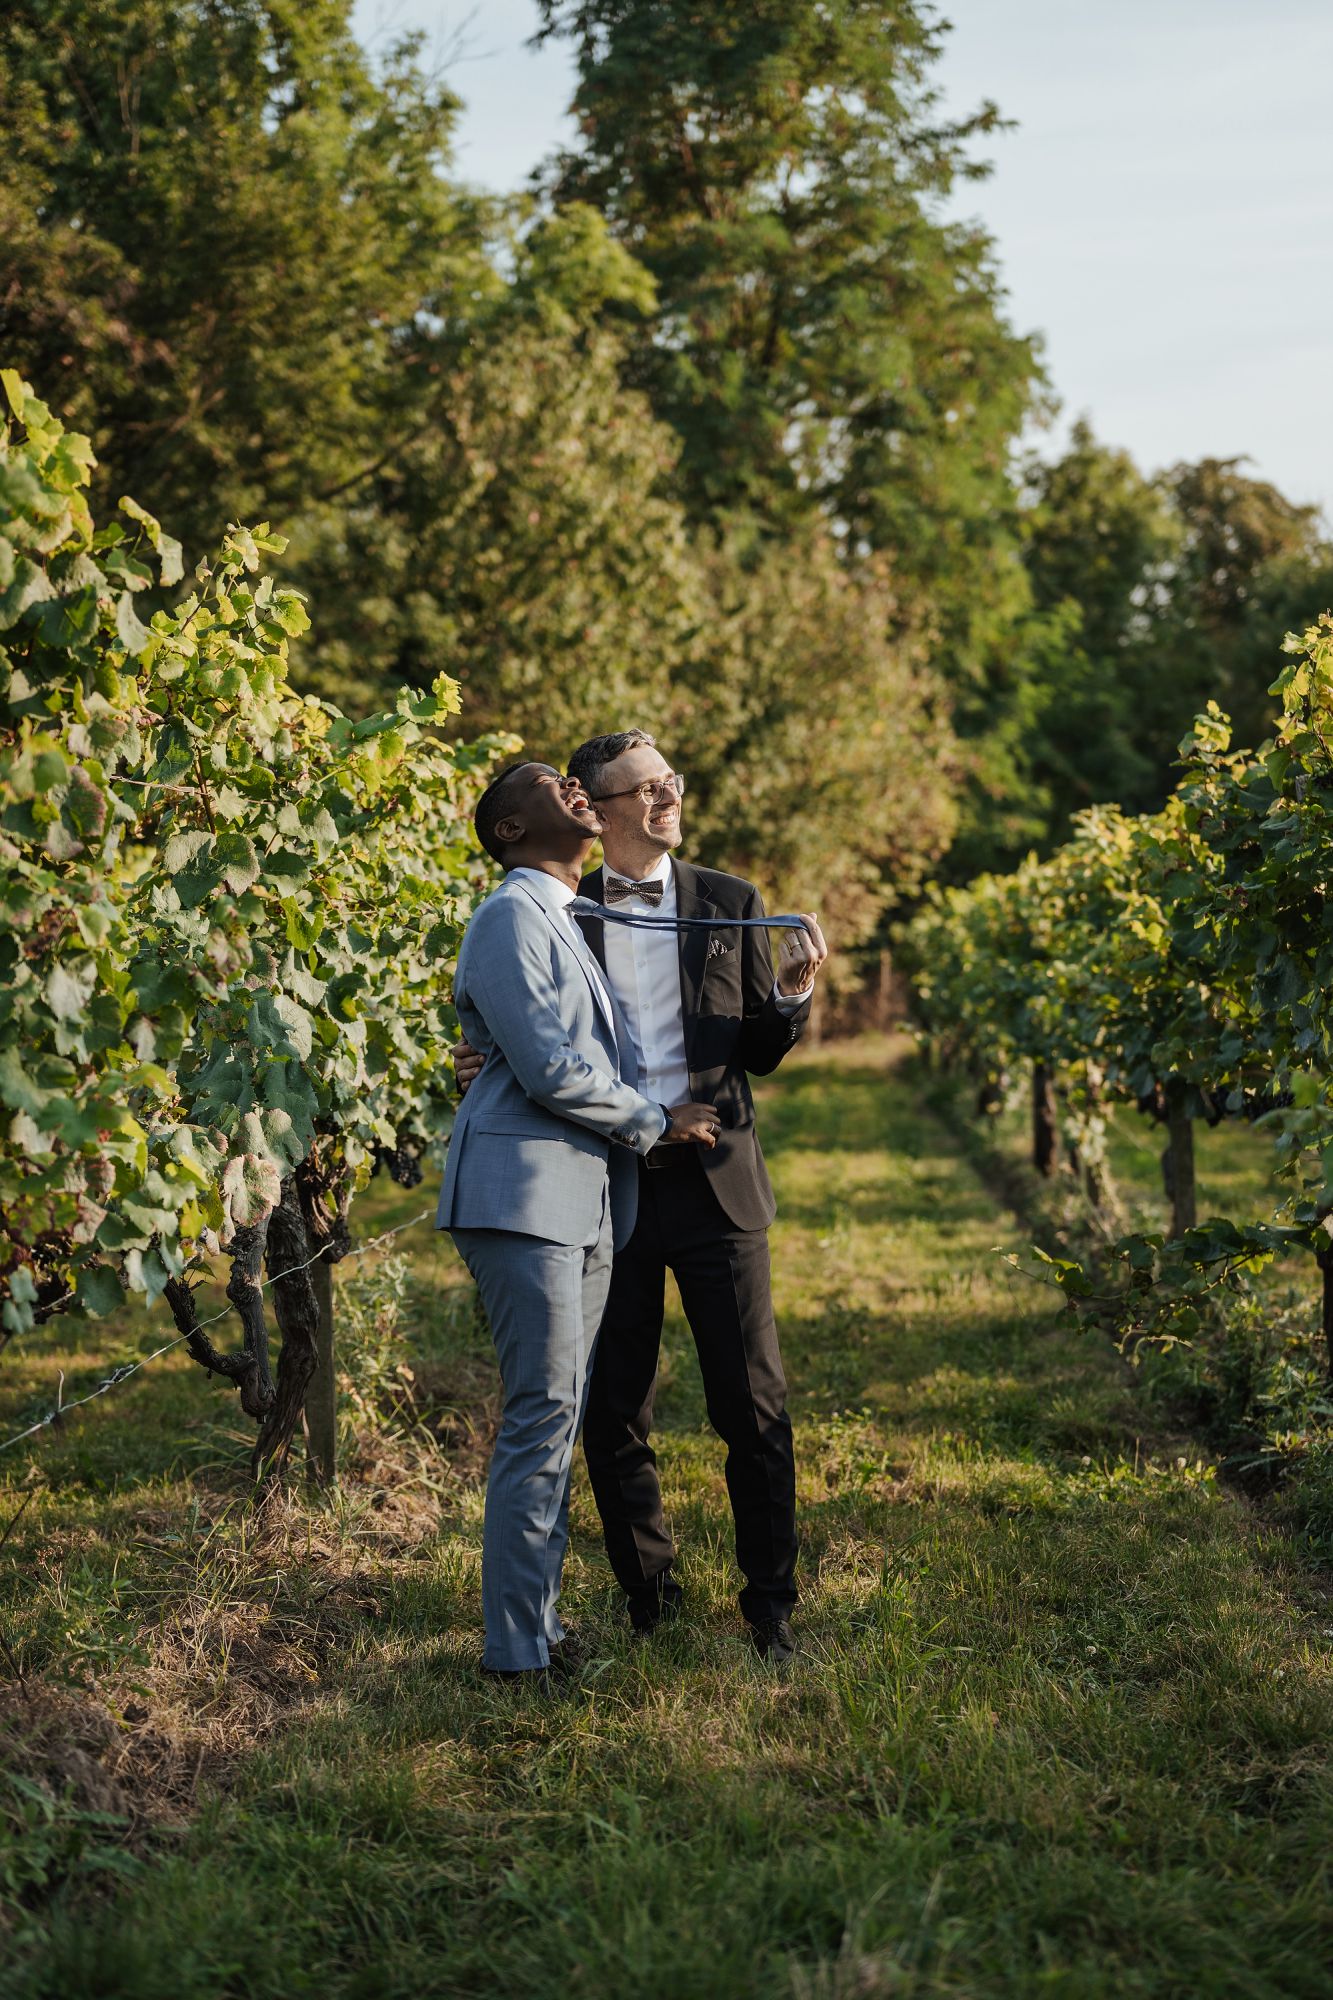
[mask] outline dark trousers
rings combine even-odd
[[[674,1550],[664,1517],[656,1457],[649,1442],[663,1321],[666,1271],[674,1273],[697,1350],[710,1422],[727,1446],[726,1477],[735,1523],[737,1562],[745,1578],[740,1608],[750,1622],[787,1616],[796,1600],[795,1475],[791,1425],[771,1299],[767,1232],[736,1229],[715,1197],[693,1148],[682,1148],[680,1159],[658,1169],[640,1165],[638,1222],[630,1241],[616,1255],[590,1383],[583,1443],[610,1560],[618,1582],[631,1597],[668,1589]]]

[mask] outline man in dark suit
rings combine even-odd
[[[726,1476],[735,1523],[742,1610],[759,1653],[779,1665],[792,1659],[797,1545],[792,1437],[771,1298],[767,1230],[776,1208],[756,1131],[748,1075],[772,1073],[806,1028],[815,977],[828,952],[813,914],[804,931],[786,932],[776,974],[764,929],[637,928],[589,917],[579,920],[633,1033],[644,1094],[672,1103],[690,1100],[714,1105],[722,1128],[705,1160],[696,1148],[656,1148],[639,1162],[639,1212],[634,1234],[617,1252],[589,1393],[583,1443],[609,1555],[636,1630],[646,1633],[679,1612],[681,1601],[650,1435],[668,1269],[674,1274],[699,1357],[710,1421],[727,1446]],[[585,742],[568,762],[600,822],[605,865],[582,882],[580,894],[631,915],[761,918],[763,903],[751,883],[677,860],[684,786],[647,734],[633,729]]]

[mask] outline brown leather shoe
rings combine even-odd
[[[590,1647],[575,1628],[567,1628],[561,1641],[549,1644],[550,1671],[564,1679],[571,1679],[579,1673],[590,1657]]]

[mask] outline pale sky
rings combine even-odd
[[[1047,367],[1063,414],[1047,450],[1082,413],[1102,440],[1126,447],[1149,472],[1181,459],[1248,454],[1252,472],[1333,513],[1333,6],[1322,0],[965,0],[942,9],[955,26],[938,76],[950,112],[961,113],[990,96],[1018,128],[988,143],[994,176],[960,190],[959,212],[980,215],[995,239],[1013,325],[1044,336]],[[494,190],[516,188],[571,129],[566,115],[574,69],[564,44],[528,50],[538,11],[531,0],[356,0],[357,31],[371,48],[418,28],[464,104],[456,167],[463,177]]]

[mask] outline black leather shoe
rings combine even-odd
[[[776,1618],[756,1621],[750,1625],[751,1640],[759,1654],[771,1665],[782,1667],[790,1666],[795,1657],[797,1645],[791,1625],[786,1619]]]
[[[649,1636],[665,1624],[675,1623],[682,1614],[683,1594],[679,1585],[669,1578],[627,1595],[628,1612],[632,1628],[636,1636]]]

